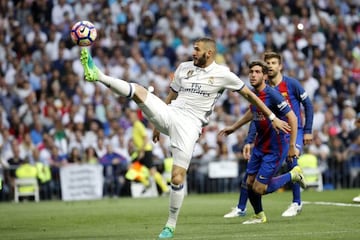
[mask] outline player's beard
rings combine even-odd
[[[262,84],[262,80],[260,81],[261,80],[257,80],[257,81],[252,83],[250,80],[251,85],[254,89],[258,89]]]
[[[206,53],[203,53],[203,55],[197,59],[194,59],[194,65],[198,67],[202,67],[201,68],[205,67],[207,59],[206,58]]]
[[[279,72],[274,70],[270,71],[272,72],[268,72],[268,80],[273,81],[271,80],[275,79]]]

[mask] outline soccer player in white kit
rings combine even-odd
[[[94,64],[91,55],[85,47],[81,51],[81,62],[84,68],[85,80],[94,82],[98,81],[104,84],[115,92],[123,96],[130,98],[135,101],[145,115],[155,126],[153,137],[155,143],[159,140],[160,132],[169,136],[171,146],[170,149],[174,160],[172,169],[170,199],[169,200],[169,214],[167,222],[165,226],[159,235],[159,239],[173,238],[179,212],[183,202],[184,196],[184,182],[186,178],[186,173],[189,166],[195,144],[201,133],[202,127],[208,123],[210,115],[217,100],[226,89],[239,92],[243,97],[263,111],[265,115],[271,120],[274,128],[278,131],[290,132],[290,126],[285,122],[277,118],[265,104],[244,84],[242,80],[233,73],[227,67],[215,63],[216,49],[216,44],[214,40],[209,38],[200,38],[193,43],[193,61],[183,62],[176,69],[169,93],[164,102],[141,85],[110,77],[101,72]]]

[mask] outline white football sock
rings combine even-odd
[[[114,91],[122,96],[129,98],[132,98],[134,94],[135,90],[135,87],[133,83],[130,83],[121,79],[117,79],[106,75],[99,70],[98,73],[100,83],[101,82]]]
[[[183,202],[185,193],[184,190],[184,186],[183,184],[179,185],[175,185],[171,184],[170,195],[169,202],[170,200],[169,207],[169,215],[168,220],[166,226],[170,226],[175,228],[176,226],[178,216]]]

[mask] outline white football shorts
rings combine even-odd
[[[184,109],[168,105],[152,93],[148,93],[147,99],[144,104],[139,104],[139,106],[142,110],[149,121],[151,121],[158,130],[164,134],[170,137],[171,151],[173,155],[175,165],[188,169],[193,152],[195,144],[201,133],[202,127],[202,123],[200,120]]]

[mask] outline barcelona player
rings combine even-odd
[[[298,118],[298,132],[296,146],[301,153],[303,144],[307,145],[311,143],[313,138],[312,134],[313,112],[313,106],[306,92],[298,81],[282,74],[283,65],[282,62],[282,58],[280,54],[273,52],[266,52],[264,55],[264,60],[267,64],[269,68],[268,77],[268,84],[280,92],[285,98]],[[301,212],[302,208],[300,188],[299,184],[293,183],[291,187],[292,188],[293,198],[292,202],[286,210],[282,214],[282,216],[287,217],[295,216]],[[245,181],[246,175],[242,182],[238,204],[232,211],[224,215],[225,218],[230,218],[246,215],[247,191]],[[244,157],[248,159],[250,156],[251,143],[253,143],[256,133],[253,124],[251,124],[248,136],[245,142],[244,149],[243,148]],[[297,166],[297,159],[293,159],[292,161],[287,161],[287,165],[288,169],[292,169],[295,166]],[[301,107],[302,104],[305,115],[305,122],[303,122]]]
[[[254,123],[255,128],[258,133],[256,137],[253,152],[247,167],[247,177],[246,181],[249,199],[254,209],[255,215],[251,218],[242,224],[250,224],[265,223],[267,220],[262,207],[261,196],[275,191],[290,181],[299,182],[304,188],[306,185],[300,167],[295,167],[289,172],[279,176],[275,177],[283,162],[288,158],[296,158],[300,151],[296,148],[297,128],[297,118],[284,97],[279,92],[267,85],[265,81],[267,78],[268,68],[265,62],[261,61],[252,61],[249,66],[250,70],[249,73],[250,83],[258,97],[280,118],[288,121],[291,128],[291,133],[281,132],[277,132],[273,129],[269,120],[265,118],[256,106],[250,105],[250,107],[243,117],[231,126],[224,129],[219,132],[219,136],[229,135],[242,126],[250,121]]]

